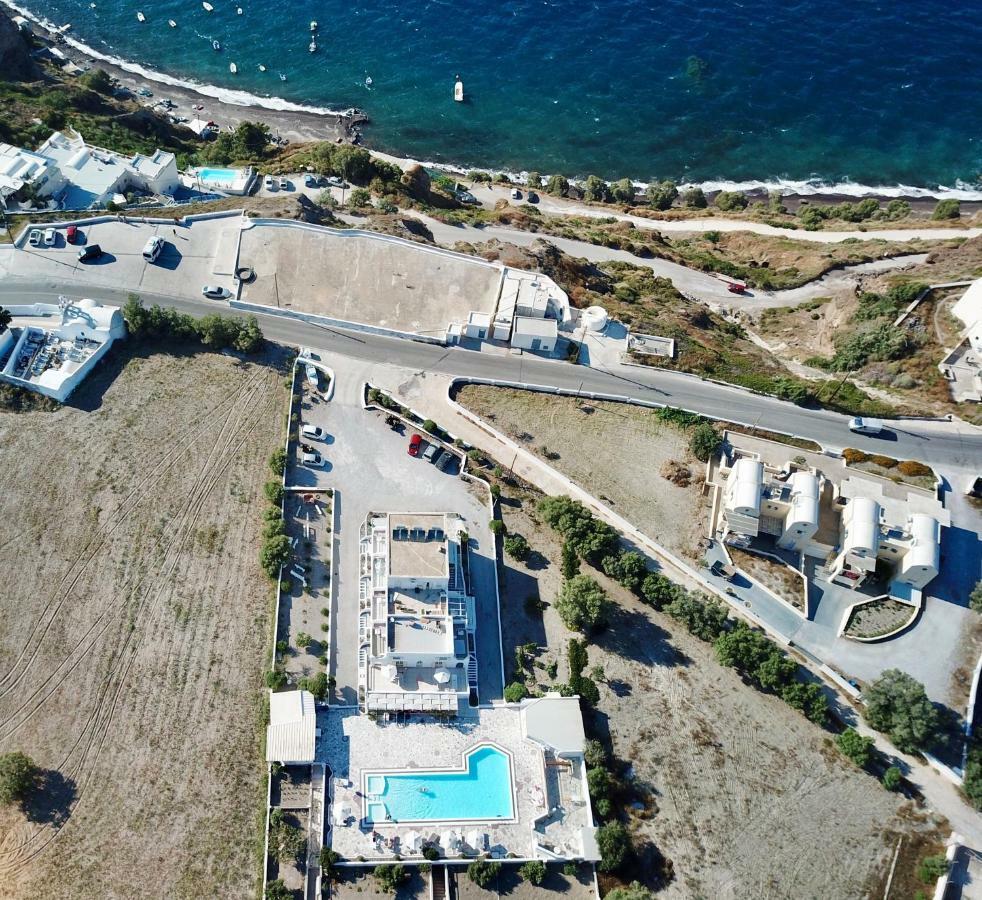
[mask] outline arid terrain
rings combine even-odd
[[[23,750],[44,770],[42,787],[24,812],[8,807],[0,817],[0,897],[245,897],[257,890],[265,791],[261,736],[266,717],[261,686],[270,632],[271,596],[257,561],[266,458],[279,441],[286,398],[283,375],[271,362],[244,363],[223,354],[144,355],[132,343],[106,360],[65,408],[0,416],[0,458],[4,473],[0,550],[6,585],[0,596],[0,751]]]

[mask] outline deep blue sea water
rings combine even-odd
[[[812,179],[868,185],[975,186],[982,180],[982,3],[924,0],[918,3],[886,0],[742,0],[738,2],[679,0],[522,0],[416,0],[292,0],[211,0],[215,12],[206,12],[198,0],[94,0],[19,0],[18,4],[57,23],[71,22],[73,37],[101,52],[191,81],[317,107],[362,107],[373,119],[366,136],[370,145],[402,155],[470,166],[647,180],[653,177],[706,183]],[[468,102],[451,101],[455,73],[462,75]],[[318,52],[308,53],[311,19],[319,22]]]

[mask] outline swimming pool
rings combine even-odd
[[[197,176],[199,180],[206,183],[225,184],[231,184],[243,178],[243,170],[210,168],[201,168],[197,170]]]
[[[511,761],[508,754],[491,745],[484,744],[467,751],[464,758],[464,768],[426,771],[365,773],[362,783],[369,798],[366,808],[366,822],[377,824],[389,822],[466,821],[488,822],[514,819],[514,804],[512,786]]]

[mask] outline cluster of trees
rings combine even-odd
[[[233,132],[221,132],[211,144],[201,152],[201,156],[208,162],[225,165],[235,162],[247,163],[261,161],[267,154],[270,142],[270,131],[266,124],[246,121],[241,123]]]
[[[565,496],[545,497],[539,504],[538,509],[546,523],[559,533],[577,556],[595,566],[599,565],[604,558],[616,554],[619,549],[619,537],[616,531],[606,523],[598,519],[581,503]]]
[[[158,338],[184,340],[196,340],[205,346],[217,350],[230,348],[245,353],[257,353],[263,347],[264,337],[255,315],[240,319],[217,315],[208,315],[200,319],[157,305],[145,307],[139,297],[130,295],[122,311],[130,333],[137,338]]]
[[[283,492],[282,484],[277,481],[269,481],[264,488],[265,495],[272,505],[264,513],[263,538],[259,554],[260,564],[269,578],[276,580],[281,569],[289,559],[291,547],[286,531],[280,508]],[[270,464],[271,470],[282,478],[283,470],[285,466],[285,454],[280,450],[271,455]]]
[[[487,888],[493,883],[500,873],[502,866],[501,862],[484,859],[478,859],[468,865],[467,872],[469,879],[475,884],[482,888]]]
[[[410,880],[411,874],[401,863],[376,866],[373,873],[376,884],[380,891],[388,893],[396,893],[400,887]]]
[[[374,157],[366,149],[348,144],[336,144],[328,142],[319,142],[309,150],[310,163],[319,173],[337,176],[358,185],[369,186],[373,193],[381,194],[398,190],[403,176],[403,171],[396,165]]]

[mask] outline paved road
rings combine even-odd
[[[887,439],[864,438],[849,433],[845,416],[825,410],[805,409],[779,400],[674,372],[632,367],[627,374],[537,358],[532,356],[470,351],[360,333],[273,316],[259,316],[267,338],[296,346],[309,345],[357,359],[380,360],[409,369],[553,386],[586,392],[607,393],[697,411],[707,416],[811,438],[830,450],[856,445],[896,457],[924,460],[943,470],[956,490],[964,490],[980,469],[982,458],[982,430],[963,423],[904,420],[891,427]],[[52,302],[61,293],[78,294],[78,286],[67,283],[33,283],[7,278],[0,286],[0,300],[15,296],[23,302]],[[216,303],[202,300],[166,297],[142,293],[145,302],[159,302],[197,317],[216,312]],[[128,291],[93,287],[86,290],[93,298],[123,304]]]

